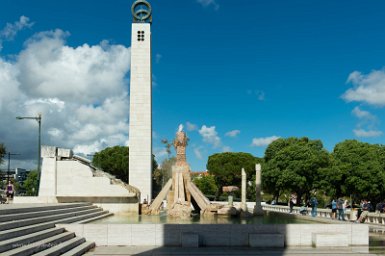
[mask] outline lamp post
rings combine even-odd
[[[19,120],[26,119],[32,119],[37,121],[38,123],[38,164],[37,168],[38,174],[38,185],[40,182],[41,164],[41,124],[42,116],[40,112],[37,117],[23,117],[19,116],[15,118]]]

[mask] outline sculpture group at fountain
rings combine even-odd
[[[193,209],[200,212],[201,215],[236,215],[240,213],[245,217],[249,216],[246,204],[246,174],[243,168],[242,171],[242,198],[241,207],[238,211],[231,203],[227,204],[219,204],[211,203],[207,197],[201,192],[191,180],[190,168],[186,159],[186,147],[188,143],[188,139],[185,133],[180,126],[173,143],[176,153],[176,162],[172,167],[172,176],[152,203],[148,207],[147,205],[142,208],[142,214],[159,214],[164,199],[167,199],[167,215],[178,218],[189,218]],[[260,180],[261,169],[259,163],[256,166],[256,189],[257,187],[256,204],[254,210],[254,215],[259,215],[263,214],[261,205],[260,188]],[[234,187],[233,185],[228,188]]]
[[[151,205],[146,208],[142,209],[142,213],[147,214],[159,214],[160,208],[162,204],[163,200],[167,198],[167,213],[171,216],[181,218],[190,218],[192,209],[199,210],[200,214],[216,214],[219,208],[223,207],[223,206],[211,203],[206,197],[195,185],[191,180],[190,169],[186,159],[186,148],[188,141],[186,134],[180,127],[179,131],[176,134],[173,144],[176,151],[176,162],[172,167],[172,177],[166,184],[158,195],[151,204]]]

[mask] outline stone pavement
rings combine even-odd
[[[328,256],[339,255],[337,256],[346,255],[350,256],[375,255],[385,255],[385,248],[377,252],[369,253],[367,248],[346,248],[342,249],[336,248],[319,249],[313,248],[291,248],[282,250],[278,249],[271,249],[251,248],[241,247],[237,248],[231,247],[205,247],[193,248],[171,247],[162,247],[158,248],[150,247],[139,247],[133,246],[129,247],[119,246],[109,246],[107,247],[97,247],[90,251],[84,255],[113,255],[126,256],[130,255],[147,256],[167,256],[186,255],[190,256],[195,255],[202,256],[209,255],[232,256],[252,255],[283,256],[287,255],[290,256],[321,255]]]

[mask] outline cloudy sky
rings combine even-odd
[[[193,171],[205,170],[208,156],[214,153],[227,151],[246,152],[262,157],[266,146],[279,137],[304,136],[321,140],[330,152],[335,144],[346,139],[356,139],[367,142],[385,144],[385,29],[384,0],[365,1],[353,0],[331,1],[283,0],[265,1],[243,0],[163,0],[151,2],[153,9],[152,37],[153,69],[153,150],[160,163],[167,154],[160,140],[171,140],[182,123],[190,138],[187,156]],[[16,120],[15,116],[36,116],[42,114],[42,144],[73,148],[76,153],[87,155],[113,145],[128,145],[130,50],[132,16],[130,12],[132,0],[33,1],[25,0],[2,0],[0,14],[0,143],[5,143],[8,152],[20,154],[12,158],[11,167],[33,168],[36,164],[38,126],[35,120]]]

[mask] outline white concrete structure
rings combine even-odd
[[[14,203],[36,203],[77,202],[90,202],[102,207],[114,213],[121,212],[129,212],[138,213],[139,208],[138,203],[138,191],[111,176],[101,171],[97,171],[90,166],[90,160],[77,156],[73,156],[72,150],[46,146],[42,146],[42,167],[38,197],[14,197]]]
[[[331,224],[250,224],[207,224],[203,225],[199,224],[90,224],[59,224],[56,226],[63,227],[69,231],[75,232],[77,236],[85,237],[87,240],[95,242],[97,246],[113,246],[117,245],[130,246],[197,246],[196,241],[198,236],[199,246],[207,247],[211,246],[224,247],[285,247],[311,247],[314,242],[316,246],[324,246],[326,243],[331,246],[341,246],[339,240],[333,239],[326,240],[321,234],[331,234],[331,237],[344,239],[343,246],[369,246],[369,227],[366,225],[358,225],[353,223]],[[190,241],[185,239],[187,234]],[[315,235],[316,240],[312,239]],[[267,239],[271,239],[268,243]]]
[[[129,184],[139,189],[141,193],[141,202],[145,199],[149,202],[152,197],[152,179],[151,175],[152,169],[152,95],[151,48],[151,26],[149,22],[132,23],[131,65],[130,94],[130,111],[129,134]]]

